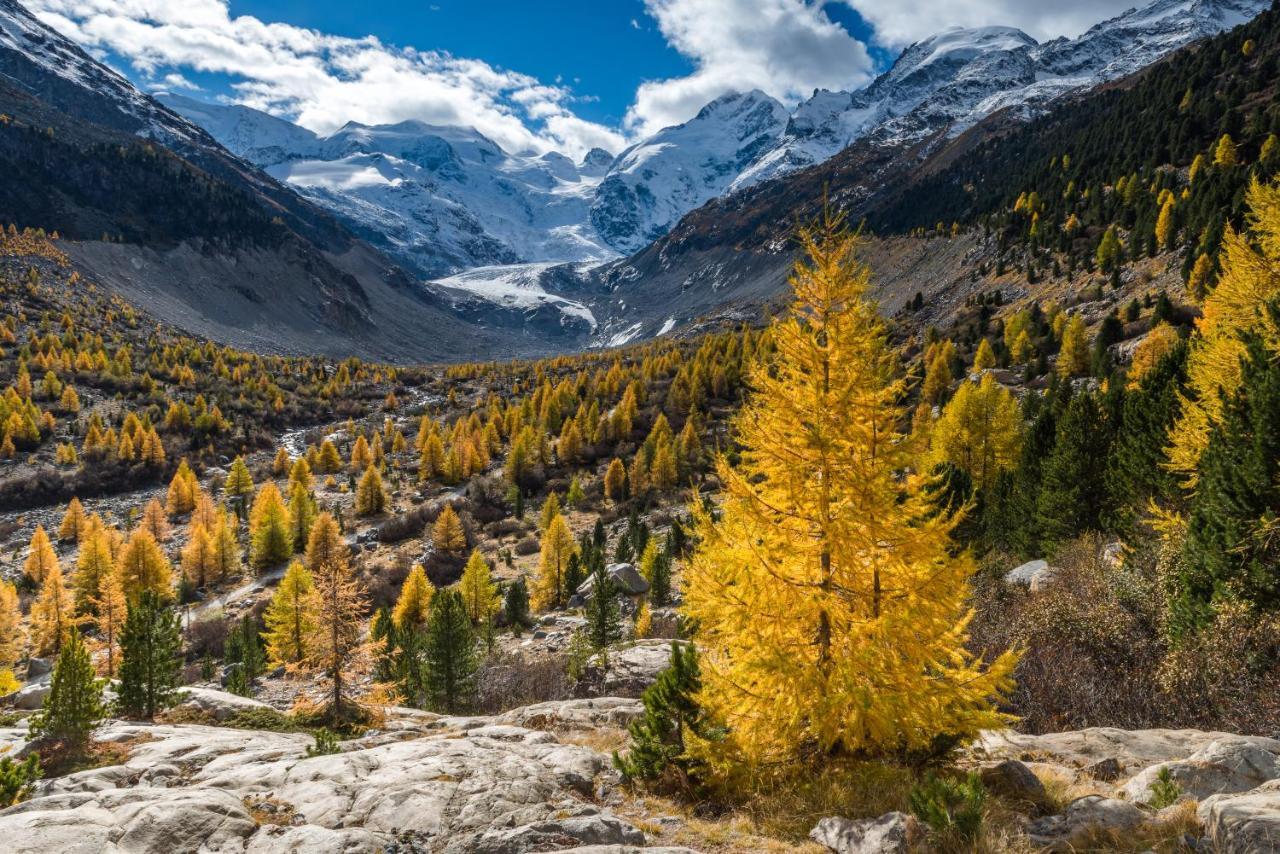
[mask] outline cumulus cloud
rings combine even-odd
[[[142,75],[160,80],[185,70],[229,75],[237,102],[289,118],[319,133],[331,132],[349,121],[376,124],[415,119],[435,124],[473,127],[512,152],[560,150],[574,157],[597,145],[616,152],[625,143],[620,131],[581,119],[571,111],[575,96],[567,87],[545,85],[535,78],[443,52],[389,46],[371,36],[359,39],[336,36],[286,24],[265,22],[248,15],[232,16],[225,0],[28,0],[28,5],[43,21],[95,52],[109,52],[125,59]]]
[[[888,47],[903,47],[937,32],[948,26],[967,27],[997,25],[1018,27],[1039,40],[1062,36],[1075,37],[1100,21],[1119,14],[1136,5],[1143,5],[1139,0],[1073,0],[1069,3],[1058,0],[893,0],[840,0],[854,9],[875,29],[876,40]]]
[[[635,134],[644,135],[691,118],[707,102],[728,92],[759,89],[788,102],[807,96],[816,88],[849,89],[864,85],[872,76],[873,64],[864,45],[827,17],[820,3],[810,4],[802,0],[646,0],[646,8],[671,46],[692,61],[696,69],[688,76],[643,82],[627,115],[626,127]]]

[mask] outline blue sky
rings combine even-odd
[[[887,0],[517,0],[177,0],[23,0],[46,23],[74,39],[148,89],[172,89],[200,99],[241,103],[285,117],[325,134],[352,120],[371,124],[417,119],[433,123],[474,127],[510,151],[560,150],[574,157],[597,145],[616,152],[629,142],[691,117],[707,102],[725,93],[759,88],[791,106],[817,89],[849,90],[865,86],[909,43],[949,26],[1018,25],[1037,38],[1074,34],[1130,4],[1125,0]]]

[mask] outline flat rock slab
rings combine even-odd
[[[1234,794],[1248,791],[1280,776],[1280,756],[1258,744],[1240,737],[1235,736],[1215,740],[1203,746],[1185,759],[1167,761],[1146,768],[1132,778],[1121,789],[1128,800],[1141,804],[1148,804],[1152,797],[1151,787],[1156,783],[1161,772],[1166,771],[1183,793],[1199,800],[1218,794]]]
[[[1206,835],[1213,845],[1213,850],[1231,854],[1254,854],[1260,852],[1280,850],[1280,780],[1273,780],[1249,792],[1209,796],[1198,805],[1197,816],[1204,826]]]
[[[499,853],[593,845],[644,846],[645,838],[636,828],[593,803],[597,788],[614,782],[609,757],[587,748],[560,743],[549,731],[519,726],[506,720],[568,720],[582,723],[632,713],[634,701],[594,701],[591,707],[580,701],[509,713],[505,718],[465,719],[466,727],[451,727],[448,717],[430,721],[420,737],[344,750],[332,755],[306,757],[311,735],[176,724],[109,723],[94,736],[100,740],[130,743],[130,757],[121,765],[89,770],[40,783],[35,798],[0,813],[0,835],[16,854],[54,851],[89,852],[304,851],[308,853],[378,851],[399,837],[408,837],[434,851]],[[272,806],[265,815],[253,805],[265,802]]]
[[[1125,769],[1142,768],[1158,763],[1184,759],[1214,741],[1229,740],[1243,741],[1274,753],[1280,753],[1280,740],[1257,736],[1243,736],[1221,732],[1165,729],[1127,730],[1104,727],[1097,727],[1074,731],[1037,735],[1027,735],[1008,730],[983,732],[972,748],[973,752],[995,759],[1012,758],[1028,761],[1048,761],[1083,768],[1105,759],[1116,759]]]

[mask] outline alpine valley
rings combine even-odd
[[[772,206],[764,240],[743,251],[711,216],[684,218],[712,201],[716,211],[738,210],[758,197],[782,197],[839,155],[861,166],[822,174],[831,194],[867,213],[892,178],[927,170],[991,128],[1030,120],[1063,100],[1130,77],[1178,49],[1250,19],[1266,6],[1265,0],[1159,0],[1099,24],[1077,38],[1040,43],[1013,28],[950,29],[911,46],[870,86],[854,92],[818,91],[791,109],[760,91],[726,95],[706,105],[694,118],[616,152],[593,149],[577,162],[557,153],[508,152],[473,129],[408,122],[383,127],[349,123],[328,137],[246,106],[204,102],[176,93],[145,94],[31,16],[14,0],[0,0],[0,109],[14,118],[5,135],[5,166],[40,179],[0,189],[0,218],[57,229],[72,242],[75,262],[177,325],[224,340],[291,352],[355,352],[401,360],[528,355],[621,343],[674,332],[713,317],[745,318],[782,291],[790,257],[788,234],[801,211]],[[126,196],[144,194],[127,214],[85,193],[83,176],[57,173],[51,162],[114,143],[133,151],[128,170],[98,169],[97,177]],[[35,151],[23,127],[57,128],[57,151]],[[189,169],[204,189],[195,198],[181,191]],[[157,193],[183,196],[161,212]],[[889,281],[899,272],[897,260],[886,260]],[[233,218],[221,196],[235,197]]]

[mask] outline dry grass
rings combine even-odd
[[[562,743],[585,747],[606,754],[611,754],[615,751],[621,751],[629,745],[630,737],[626,729],[614,728],[601,729],[558,731],[557,736]]]

